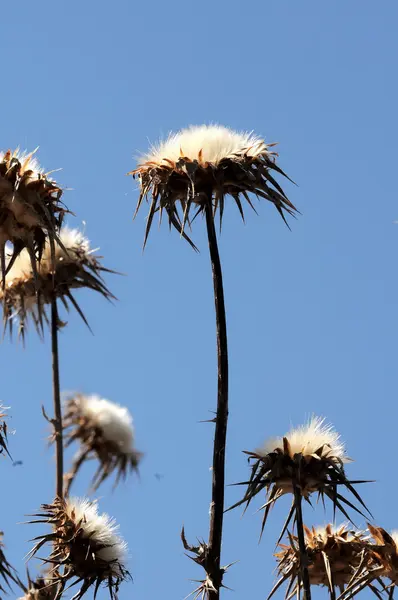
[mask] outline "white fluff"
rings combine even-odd
[[[105,514],[99,514],[97,501],[92,501],[82,498],[68,498],[66,501],[66,513],[75,523],[79,523],[83,531],[84,537],[90,538],[91,541],[107,546],[95,552],[97,557],[109,563],[115,575],[120,577],[121,573],[120,565],[123,567],[127,557],[127,544],[118,534],[119,527],[116,523],[114,519]]]
[[[102,431],[104,436],[107,440],[116,444],[122,453],[129,454],[134,453],[134,434],[133,419],[127,408],[95,395],[84,396],[83,395],[75,397],[75,403],[78,405],[81,415],[87,418],[97,427]]]
[[[326,424],[324,418],[313,416],[307,424],[296,428],[285,434],[291,448],[292,454],[301,453],[304,455],[309,455],[313,454],[322,447],[324,447],[323,454],[335,458],[344,462],[349,462],[346,452],[344,443],[341,440],[340,436],[334,429],[332,425]],[[262,457],[278,448],[283,449],[283,437],[267,440],[264,445],[258,452]]]
[[[264,140],[250,132],[237,132],[220,125],[201,125],[199,126],[191,126],[176,133],[170,133],[167,139],[151,147],[148,153],[140,157],[140,164],[147,162],[153,162],[167,165],[166,159],[173,162],[177,162],[182,155],[196,161],[202,151],[202,161],[216,164],[222,159],[246,152],[250,156],[257,156],[268,152]]]
[[[34,152],[22,151],[18,148],[12,153],[12,157],[18,159],[22,166],[28,158],[28,161],[24,168],[24,171],[30,170],[33,171],[35,176],[42,175],[44,172],[39,163],[38,159],[34,155],[37,149]],[[0,162],[2,162],[6,153],[6,152],[0,150]]]
[[[390,533],[392,534],[390,534],[393,540],[398,552],[398,530],[395,530]]]

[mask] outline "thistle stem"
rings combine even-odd
[[[225,474],[225,454],[228,416],[228,356],[226,318],[223,287],[222,273],[214,221],[212,203],[212,194],[209,192],[205,208],[208,241],[212,270],[214,291],[216,322],[218,369],[218,393],[213,454],[212,483],[212,497],[210,511],[210,528],[209,533],[207,571],[215,590],[209,590],[209,600],[217,600],[220,596],[220,590],[222,583],[223,572],[220,566],[224,508]]]
[[[298,542],[299,546],[300,558],[301,579],[304,591],[304,600],[311,600],[311,590],[308,567],[308,556],[305,541],[303,521],[302,510],[302,495],[295,479],[293,479],[293,487],[295,503],[295,511]]]
[[[54,428],[54,432],[56,448],[56,496],[63,499],[63,437],[62,414],[60,395],[59,361],[58,342],[58,318],[57,301],[54,295],[51,304],[51,330],[52,352],[53,393],[54,418],[52,422]]]

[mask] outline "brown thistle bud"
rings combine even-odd
[[[34,581],[32,581],[29,576],[28,581],[28,587],[23,586],[24,594],[19,600],[56,600],[58,593],[58,587],[51,579],[44,577],[39,577]]]
[[[127,550],[127,545],[117,532],[118,528],[114,520],[105,514],[98,514],[97,502],[84,499],[70,498],[63,500],[57,498],[51,505],[42,505],[42,512],[36,515],[39,518],[31,523],[49,523],[52,527],[52,532],[38,537],[38,541],[30,553],[32,557],[47,543],[52,544],[52,551],[49,557],[45,562],[53,565],[49,573],[48,580],[57,587],[58,593],[62,594],[69,586],[80,583],[81,587],[71,600],[79,600],[94,585],[94,596],[102,584],[108,588],[111,599],[116,599],[120,584],[131,576],[125,566]]]
[[[324,419],[313,416],[307,425],[294,429],[283,437],[267,441],[262,448],[254,452],[245,452],[253,463],[250,479],[247,483],[247,489],[243,499],[231,507],[231,509],[244,503],[248,504],[259,492],[266,490],[266,502],[262,507],[264,511],[262,529],[263,529],[271,507],[283,495],[293,493],[293,486],[297,487],[302,497],[308,501],[312,493],[317,492],[323,497],[327,496],[338,509],[349,519],[345,506],[349,506],[362,515],[361,511],[345,498],[341,492],[342,485],[348,489],[366,510],[365,506],[352,484],[364,481],[349,481],[345,475],[344,464],[351,461],[346,455],[345,448],[338,433],[331,426],[324,423]],[[284,533],[294,512],[294,503],[281,535]]]
[[[65,441],[67,447],[76,440],[81,445],[73,465],[71,472],[66,474],[66,495],[74,479],[83,462],[94,457],[100,462],[92,483],[94,490],[98,488],[101,483],[114,472],[116,473],[116,486],[120,478],[125,479],[130,471],[138,470],[138,464],[142,454],[135,449],[133,420],[127,408],[95,395],[76,394],[66,400],[64,419]]]
[[[41,260],[36,273],[32,269],[30,258],[26,250],[21,252],[6,276],[6,285],[4,290],[0,290],[0,298],[3,302],[3,312],[5,327],[8,326],[11,334],[14,320],[19,321],[19,333],[24,337],[25,327],[29,316],[32,320],[39,334],[43,335],[44,327],[43,322],[48,322],[46,306],[50,304],[54,296],[60,299],[68,311],[70,302],[88,326],[87,320],[72,294],[72,290],[83,288],[91,289],[101,294],[108,299],[114,298],[105,285],[102,279],[102,273],[111,271],[102,266],[99,256],[95,255],[86,237],[78,231],[64,227],[60,232],[59,241],[53,248],[48,240],[45,243]]]
[[[349,530],[345,524],[335,528],[330,524],[325,527],[311,528],[304,527],[310,585],[326,586],[332,594],[336,587],[342,591],[351,581],[358,572],[365,572],[374,563],[368,545],[369,538],[363,531]],[[278,573],[280,578],[268,597],[269,599],[284,582],[288,582],[288,587],[286,593],[286,599],[300,590],[301,585],[300,568],[300,554],[297,537],[289,534],[290,545],[280,544],[281,550],[275,554],[278,564]]]
[[[6,272],[5,255],[6,242],[11,242],[13,246],[12,257],[8,265],[10,269],[13,262],[25,247],[34,271],[41,257],[47,238],[53,243],[57,239],[64,215],[67,211],[61,202],[62,191],[58,184],[42,171],[37,161],[33,156],[35,151],[30,154],[25,154],[17,150],[13,152],[9,150],[4,153],[0,153],[0,266],[3,276],[3,284]]]
[[[231,196],[235,202],[243,220],[244,214],[242,203],[244,199],[254,209],[248,194],[253,194],[270,202],[274,205],[285,222],[285,213],[292,215],[297,211],[273,176],[275,173],[288,177],[277,165],[275,159],[276,155],[261,138],[251,133],[240,133],[218,125],[203,125],[190,127],[170,136],[167,140],[154,147],[140,159],[138,166],[131,174],[139,179],[141,189],[135,215],[148,194],[152,196],[145,236],[145,245],[155,213],[159,210],[160,218],[164,209],[167,213],[169,221],[195,249],[194,245],[185,232],[185,224],[190,225],[197,214],[204,211],[205,203],[212,200],[214,214],[219,210],[221,224],[223,215],[225,196]],[[196,213],[192,218],[192,209]]]

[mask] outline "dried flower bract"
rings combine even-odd
[[[346,477],[343,464],[349,461],[338,433],[320,417],[313,417],[307,425],[292,430],[283,437],[267,441],[262,448],[254,452],[245,452],[249,457],[249,462],[253,462],[250,480],[239,485],[248,485],[244,498],[230,508],[238,506],[244,503],[248,505],[253,498],[264,489],[266,493],[266,501],[262,508],[264,509],[263,528],[272,505],[283,495],[294,491],[293,486],[297,487],[302,497],[308,501],[312,493],[317,492],[323,497],[327,496],[338,509],[349,519],[344,505],[351,507],[362,515],[361,511],[357,508],[340,493],[342,485],[351,492],[364,508],[366,508],[359,495],[353,487],[353,483],[362,483],[362,481],[349,481]],[[283,535],[294,513],[294,502],[290,512],[281,535]]]
[[[136,449],[134,445],[134,433],[133,420],[127,408],[95,395],[76,394],[67,399],[65,408],[64,423],[66,446],[77,440],[80,444],[80,449],[70,473],[66,474],[66,490],[68,491],[73,480],[84,461],[94,457],[99,461],[99,466],[92,483],[95,490],[111,473],[117,472],[115,486],[121,477],[125,479],[129,472],[137,469],[141,454]]]
[[[113,298],[102,279],[102,273],[111,271],[102,266],[100,259],[90,247],[88,239],[77,230],[64,227],[60,233],[60,244],[56,243],[54,248],[46,241],[41,261],[37,268],[37,274],[32,269],[29,253],[25,250],[21,252],[6,276],[6,286],[4,290],[0,290],[0,297],[3,301],[4,321],[12,333],[13,322],[16,318],[19,322],[19,331],[23,336],[28,316],[32,319],[39,334],[43,334],[43,321],[49,322],[46,312],[46,305],[50,304],[54,296],[62,301],[67,311],[71,304],[87,324],[87,320],[72,294],[72,289],[87,288],[98,292],[108,299]]]
[[[253,194],[272,202],[286,223],[285,213],[293,215],[296,211],[272,173],[287,177],[276,163],[276,155],[261,138],[251,133],[240,133],[219,125],[190,126],[171,136],[140,159],[137,168],[130,173],[138,177],[141,189],[136,211],[136,215],[144,199],[151,193],[151,200],[145,236],[145,245],[155,213],[159,211],[160,218],[164,209],[167,213],[170,227],[173,225],[194,248],[196,248],[185,232],[185,224],[190,225],[197,214],[203,211],[207,202],[211,202],[214,215],[219,211],[221,225],[224,208],[224,200],[227,195],[231,196],[235,202],[243,219],[245,214],[241,202],[245,200],[253,208],[249,194]],[[196,213],[192,218],[192,208]]]
[[[368,546],[369,537],[364,532],[348,529],[345,524],[335,528],[330,524],[325,527],[311,528],[304,527],[310,585],[326,586],[333,595],[334,588],[339,588],[341,593],[359,572],[366,572],[373,564],[372,556]],[[278,573],[280,577],[270,594],[269,599],[284,582],[288,582],[286,593],[286,598],[301,591],[300,556],[297,537],[289,535],[290,545],[280,544],[282,550],[275,554],[278,562]]]
[[[21,600],[56,600],[58,595],[58,586],[54,584],[51,578],[39,577],[33,582],[28,576],[28,585],[27,587],[20,585],[23,587],[24,595],[18,599]]]
[[[6,243],[10,241],[13,245],[12,256],[7,268],[12,266],[13,262],[25,247],[29,256],[33,271],[40,260],[47,238],[52,245],[57,239],[64,215],[67,211],[61,202],[62,189],[40,167],[33,153],[29,154],[9,150],[0,154],[0,265],[3,276],[3,284],[6,271]]]
[[[63,593],[67,585],[81,584],[81,589],[74,595],[73,600],[79,600],[92,585],[96,594],[101,583],[107,586],[112,599],[116,599],[120,584],[130,576],[125,566],[127,546],[123,539],[117,534],[118,527],[113,520],[107,514],[99,514],[97,503],[84,499],[70,498],[66,500],[56,499],[52,505],[43,505],[41,514],[36,515],[39,519],[31,522],[47,523],[52,526],[53,532],[36,538],[39,540],[31,552],[32,557],[47,543],[52,544],[53,549],[46,563],[51,563],[53,566],[48,578],[58,587],[59,593]]]
[[[4,552],[3,537],[3,533],[4,532],[0,531],[0,592],[6,593],[6,588],[10,588],[10,583],[11,581],[19,585],[20,583],[16,572],[14,568],[10,564],[7,560]]]
[[[3,453],[7,454],[10,458],[10,455],[7,446],[7,435],[8,431],[7,424],[5,420],[6,416],[5,407],[0,404],[0,454]]]

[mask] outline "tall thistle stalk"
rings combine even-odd
[[[51,299],[51,334],[52,356],[53,392],[53,401],[54,417],[53,422],[55,443],[56,449],[56,496],[63,499],[63,479],[64,475],[63,444],[63,428],[60,386],[59,363],[58,332],[59,322],[57,304],[57,300],[55,296]]]
[[[213,280],[216,318],[218,372],[218,391],[213,452],[212,487],[209,536],[208,543],[202,542],[199,547],[188,545],[183,529],[182,536],[184,547],[194,555],[192,559],[204,568],[206,577],[194,592],[196,599],[200,596],[215,600],[219,598],[226,567],[221,567],[221,553],[223,525],[225,482],[225,459],[228,417],[228,357],[226,320],[222,274],[215,227],[215,215],[219,213],[221,227],[224,209],[225,196],[230,195],[234,200],[243,219],[244,215],[242,204],[244,198],[253,209],[249,194],[252,193],[271,202],[285,221],[285,213],[293,214],[296,210],[272,175],[272,171],[285,175],[275,163],[275,157],[262,139],[252,134],[238,133],[221,126],[200,126],[190,128],[173,135],[143,157],[133,175],[138,177],[141,189],[135,216],[145,199],[151,193],[150,206],[144,240],[145,246],[155,213],[167,213],[170,227],[174,226],[181,235],[196,250],[195,245],[186,233],[186,225],[190,227],[193,220],[200,213],[205,216]]]

